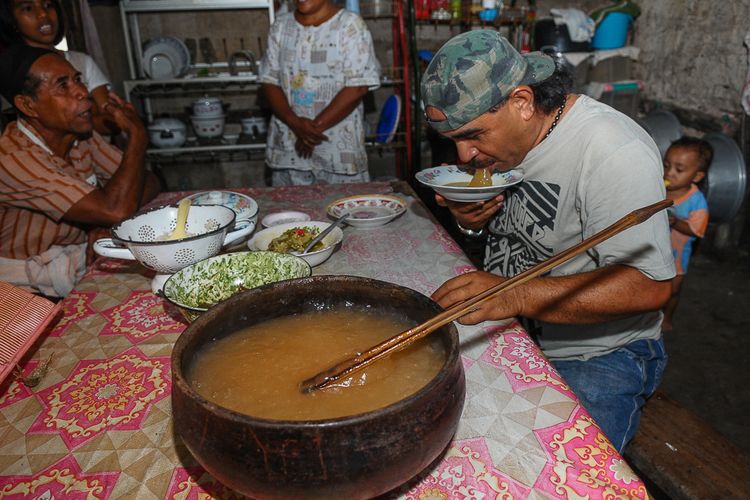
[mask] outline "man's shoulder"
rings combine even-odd
[[[34,145],[23,136],[18,129],[16,120],[6,126],[0,138],[0,157],[11,155],[16,152],[31,148]]]

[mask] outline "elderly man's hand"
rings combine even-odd
[[[432,299],[439,303],[443,308],[448,308],[475,296],[484,291],[507,280],[508,279],[488,272],[477,271],[464,274],[448,280],[432,294]],[[501,320],[522,314],[521,300],[516,293],[517,288],[500,293],[497,297],[488,300],[476,306],[477,310],[459,318],[459,322],[463,324],[475,324],[489,320]]]
[[[463,227],[469,229],[478,230],[484,227],[487,223],[500,209],[504,200],[504,194],[501,193],[496,197],[486,201],[478,202],[457,202],[448,200],[439,194],[435,194],[436,203],[441,206],[448,208],[458,223]]]
[[[132,104],[125,101],[115,93],[110,92],[108,102],[103,106],[102,110],[108,118],[110,118],[117,126],[120,129],[127,133],[129,138],[145,139],[147,137],[146,130],[141,120],[137,114]]]

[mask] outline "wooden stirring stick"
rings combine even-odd
[[[501,292],[521,285],[619,233],[650,218],[654,214],[672,205],[674,201],[667,199],[634,211],[608,227],[555,256],[465,301],[455,305],[421,324],[388,339],[362,353],[342,361],[331,367],[300,383],[300,392],[307,393],[326,387],[351,374],[362,369],[381,358],[403,349],[437,329],[475,310],[475,306]]]

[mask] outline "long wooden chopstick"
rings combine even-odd
[[[635,210],[611,225],[568,249],[499,284],[494,286],[475,296],[448,309],[419,325],[400,333],[361,353],[340,362],[301,382],[300,389],[304,394],[326,387],[351,374],[362,369],[381,358],[403,349],[437,329],[475,310],[475,306],[493,297],[499,293],[517,287],[563,263],[632,226],[642,223],[656,213],[672,205],[672,200],[666,199],[654,204]]]

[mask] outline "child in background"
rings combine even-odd
[[[710,144],[703,140],[689,137],[682,137],[670,145],[664,160],[664,178],[668,198],[674,201],[674,205],[670,210],[669,220],[671,229],[671,239],[677,274],[672,283],[672,295],[664,310],[664,318],[662,324],[662,331],[671,331],[673,316],[678,303],[680,289],[687,270],[693,243],[696,239],[704,236],[709,217],[707,201],[697,186],[705,177],[713,157],[713,150]]]
[[[63,11],[59,0],[0,0],[0,43],[8,47],[17,44],[23,44],[52,50],[64,39],[65,27]],[[109,80],[90,56],[85,53],[74,51],[61,52],[69,63],[82,74],[82,80],[94,102],[94,124],[97,131],[105,135],[112,133],[116,128],[103,111],[105,105],[109,100]]]

